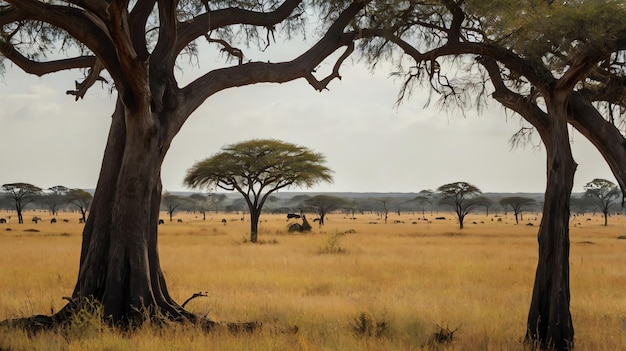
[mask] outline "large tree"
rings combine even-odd
[[[388,6],[375,7],[359,18],[362,36],[370,38],[362,47],[374,64],[382,58],[393,57],[398,64],[397,74],[407,77],[399,99],[410,94],[415,82],[425,82],[441,97],[440,102],[445,105],[457,104],[464,108],[476,100],[480,109],[485,97],[491,97],[507,108],[521,115],[532,127],[523,126],[516,141],[527,137],[530,130],[536,130],[546,150],[546,189],[542,221],[538,233],[539,257],[527,323],[526,338],[529,343],[565,350],[574,346],[574,331],[569,308],[570,299],[569,276],[569,205],[576,166],[569,143],[568,122],[592,142],[604,157],[617,179],[622,191],[626,193],[626,149],[618,124],[626,106],[625,87],[626,10],[620,1],[516,1],[446,0],[422,2],[416,1],[390,2]],[[392,53],[398,47],[400,54]]]
[[[481,196],[482,193],[480,189],[473,185],[466,182],[455,182],[440,186],[437,190],[438,194],[440,197],[439,203],[452,208],[456,214],[459,222],[459,228],[464,229],[464,220],[467,214],[468,214],[479,206],[483,206],[486,202],[485,198]]]
[[[237,191],[245,198],[250,214],[250,242],[257,242],[258,236],[258,224],[262,209],[270,194],[287,187],[312,186],[322,181],[332,182],[331,170],[324,165],[325,159],[323,155],[312,151],[305,147],[277,140],[256,139],[224,146],[221,151],[206,159],[197,163],[188,170],[184,180],[185,184],[191,187],[204,187],[211,188],[216,187],[229,191]]]
[[[23,217],[22,213],[25,207],[29,204],[35,200],[36,196],[40,194],[42,190],[41,188],[31,184],[27,183],[11,183],[9,184],[3,184],[2,189],[8,196],[12,202],[15,209],[17,213],[18,219],[18,224],[23,224]]]
[[[613,182],[603,179],[596,178],[584,186],[585,194],[584,196],[595,200],[596,204],[603,214],[604,218],[604,225],[608,226],[608,215],[610,209],[614,203],[620,196],[620,190]]]
[[[173,139],[192,113],[210,97],[225,89],[263,82],[281,83],[303,78],[316,90],[322,90],[334,79],[339,77],[339,65],[352,53],[354,33],[347,33],[357,12],[365,5],[362,1],[321,3],[314,12],[321,17],[318,41],[297,57],[283,62],[256,61],[244,56],[246,43],[271,44],[276,31],[283,30],[289,35],[296,35],[311,8],[301,0],[226,1],[124,0],[114,2],[61,0],[49,1],[27,0],[0,0],[0,54],[25,72],[40,76],[68,69],[84,69],[85,75],[67,92],[79,100],[98,82],[108,82],[115,90],[116,102],[98,181],[88,219],[83,232],[79,273],[70,304],[50,318],[39,317],[37,323],[47,325],[67,319],[86,299],[102,303],[105,316],[114,323],[141,322],[147,316],[175,319],[196,319],[170,297],[160,265],[157,241],[158,214],[162,189],[160,175],[161,165]],[[182,87],[175,74],[181,56],[197,54],[198,40],[206,40],[214,51],[222,51],[236,60],[227,60],[224,66],[206,72]],[[314,72],[322,61],[343,48],[344,53],[334,57],[335,65],[327,77],[315,77]],[[47,59],[48,52],[55,52],[53,58]]]

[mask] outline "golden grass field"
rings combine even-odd
[[[325,228],[314,227],[310,234],[289,234],[285,215],[262,215],[259,235],[260,245],[247,243],[249,223],[240,221],[240,215],[208,214],[205,222],[191,214],[177,214],[174,221],[160,226],[159,250],[170,293],[179,303],[198,291],[207,291],[208,297],[193,299],[186,308],[220,322],[255,321],[263,323],[262,330],[252,333],[206,332],[191,325],[174,325],[166,328],[148,325],[131,334],[105,327],[95,318],[78,318],[70,330],[44,332],[31,338],[20,330],[0,329],[0,350],[414,350],[429,349],[428,339],[441,326],[456,330],[453,342],[441,349],[450,350],[524,350],[523,339],[534,276],[537,253],[536,235],[539,222],[531,214],[516,226],[511,215],[498,222],[480,213],[468,216],[465,229],[459,230],[453,214],[426,215],[431,221],[419,220],[421,213],[390,216],[386,225],[373,214],[364,214],[351,221],[341,214],[329,214]],[[25,224],[0,224],[0,320],[55,312],[64,305],[63,297],[71,294],[77,274],[82,224],[78,224],[78,214],[61,213],[57,224],[48,223],[51,216],[43,212],[28,212]],[[626,350],[626,240],[617,240],[618,236],[626,234],[626,217],[618,216],[609,217],[609,226],[603,227],[601,216],[587,216],[571,221],[571,306],[578,350]],[[382,336],[363,336],[355,332],[356,318],[364,314],[375,324],[384,324]],[[33,214],[45,219],[38,224],[29,222]],[[433,217],[444,215],[450,220],[436,221]],[[12,214],[0,212],[1,218]]]

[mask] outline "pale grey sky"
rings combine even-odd
[[[332,81],[327,92],[316,92],[303,79],[281,85],[263,84],[223,91],[210,98],[190,119],[175,139],[163,165],[162,176],[164,190],[172,191],[191,191],[181,184],[185,171],[196,162],[217,152],[224,145],[254,138],[274,138],[302,145],[324,154],[335,178],[333,184],[321,184],[309,189],[288,189],[294,191],[339,192],[416,192],[456,181],[466,181],[477,186],[484,192],[543,192],[545,187],[545,151],[529,147],[511,150],[507,140],[521,126],[519,117],[508,114],[496,104],[479,115],[473,108],[462,115],[461,111],[442,111],[435,103],[424,109],[427,91],[417,92],[399,107],[394,105],[401,82],[390,79],[384,68],[372,74],[363,64],[346,62],[341,69],[343,79]],[[0,87],[0,144],[2,159],[0,183],[27,182],[44,188],[60,185],[76,188],[95,188],[115,101],[106,88],[93,87],[82,101],[75,102],[72,96],[64,95],[79,77],[80,72],[66,72],[38,78],[9,67]],[[574,191],[581,192],[584,184],[595,178],[615,180],[599,153],[580,135],[572,134],[573,155],[578,163]],[[201,58],[201,67],[181,75],[181,84],[219,61],[215,58]]]

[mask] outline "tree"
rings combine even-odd
[[[459,222],[459,228],[463,229],[464,225],[463,225],[465,216],[470,213],[473,209],[482,204],[480,193],[482,193],[479,188],[466,182],[455,182],[440,186],[437,190],[440,197],[439,203],[453,208],[453,209],[457,215]]]
[[[426,204],[431,205],[432,203],[432,199],[431,199],[434,193],[432,190],[423,190],[421,191],[420,191],[418,196],[413,199],[412,201],[418,204],[420,207],[422,214],[422,219],[424,220],[426,219],[425,214]]]
[[[48,209],[52,215],[58,215],[58,210],[60,206],[66,202],[66,194],[69,189],[64,186],[58,185],[46,189],[51,192],[46,194],[42,199],[44,203],[48,206]]]
[[[541,347],[565,350],[573,348],[574,330],[570,315],[569,260],[569,206],[576,166],[569,143],[568,123],[590,140],[607,162],[623,191],[626,195],[626,149],[622,146],[626,140],[619,130],[619,116],[624,114],[626,80],[624,54],[626,47],[626,9],[618,1],[476,1],[442,1],[431,2],[408,1],[399,6],[371,7],[367,13],[358,18],[363,36],[370,39],[363,46],[366,54],[374,65],[382,58],[397,57],[392,51],[396,48],[411,59],[398,58],[396,72],[407,76],[399,100],[410,94],[414,82],[426,81],[434,92],[439,93],[443,105],[455,104],[463,107],[476,100],[480,109],[484,98],[490,97],[522,117],[533,127],[523,126],[513,139],[514,143],[529,139],[531,131],[537,131],[546,150],[547,179],[542,221],[538,232],[539,256],[526,331],[526,340]],[[457,60],[458,64],[448,64],[447,58]],[[455,79],[447,78],[450,70]]]
[[[305,204],[310,207],[314,209],[319,219],[319,225],[323,226],[325,222],[325,217],[328,213],[332,211],[340,208],[349,205],[349,202],[343,198],[335,196],[329,195],[316,195],[312,197],[305,200]]]
[[[321,17],[319,39],[294,59],[277,62],[251,60],[239,46],[255,43],[262,47],[273,44],[274,34],[282,30],[287,36],[296,35],[307,17],[306,9],[313,5],[300,0],[182,2],[161,0],[120,1],[116,2],[74,1],[0,0],[0,23],[2,27],[0,54],[25,72],[40,76],[64,70],[84,69],[84,76],[67,93],[80,100],[99,81],[115,89],[116,101],[100,173],[88,219],[84,229],[79,271],[71,302],[50,318],[40,317],[37,323],[48,326],[69,318],[85,299],[102,303],[104,316],[112,322],[121,324],[140,323],[148,316],[176,320],[198,320],[170,297],[160,265],[157,247],[157,226],[162,189],[160,177],[161,165],[174,138],[192,113],[207,99],[226,89],[258,83],[281,83],[303,78],[316,90],[321,91],[334,79],[339,77],[339,66],[353,53],[355,32],[345,32],[354,25],[354,15],[363,9],[364,2],[318,4],[315,20]],[[199,41],[205,39],[215,52],[223,52],[229,59],[224,66],[205,72],[186,85],[180,85],[175,74],[181,59],[192,57],[198,52]],[[343,49],[343,54],[333,57],[335,65],[326,77],[313,74],[322,61]],[[46,58],[49,51],[63,57]]]
[[[193,188],[202,187],[217,187],[229,191],[237,191],[245,198],[250,214],[250,241],[256,244],[258,236],[258,224],[262,209],[269,195],[288,186],[303,186],[310,187],[322,181],[332,182],[331,170],[324,165],[325,159],[323,155],[314,152],[304,147],[277,140],[257,139],[223,146],[222,151],[206,159],[197,163],[188,170],[184,180],[185,184]]]
[[[514,212],[516,223],[517,224],[519,223],[518,216],[520,216],[523,210],[528,207],[534,204],[535,200],[526,197],[516,196],[508,197],[503,198],[498,202],[504,207],[510,206]]]
[[[584,186],[585,193],[585,197],[593,198],[604,215],[604,226],[607,226],[608,222],[608,216],[609,210],[613,204],[614,201],[620,197],[620,190],[615,184],[608,180],[596,178]]]
[[[190,194],[189,199],[193,206],[193,210],[194,214],[197,211],[203,214],[203,220],[206,220],[206,212],[208,209],[208,198],[205,194],[195,193],[191,195]]]
[[[181,207],[187,203],[187,199],[181,196],[175,195],[170,193],[166,191],[163,194],[161,198],[161,206],[165,208],[166,212],[168,213],[170,222],[172,222],[174,213]]]
[[[209,208],[213,210],[216,213],[223,208],[225,202],[227,198],[225,194],[210,193],[208,194],[207,195],[207,201],[209,205]]]
[[[82,222],[85,223],[86,221],[86,213],[89,209],[92,202],[93,196],[88,192],[82,189],[69,189],[66,195],[66,198],[69,203],[73,205],[80,211],[81,215]]]
[[[3,184],[2,187],[3,191],[7,194],[12,201],[18,217],[18,223],[23,225],[23,219],[22,212],[26,206],[30,203],[34,201],[35,197],[41,193],[42,189],[38,187],[31,184],[25,183],[13,183],[9,184]]]

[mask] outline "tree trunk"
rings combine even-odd
[[[542,219],[538,235],[539,252],[535,280],[527,323],[526,340],[544,349],[570,350],[574,344],[574,332],[570,310],[569,259],[569,229],[570,201],[576,167],[571,151],[567,126],[567,103],[551,102],[546,98],[550,117],[549,140],[544,139],[547,155],[547,184]]]
[[[258,224],[261,212],[261,210],[260,209],[250,208],[250,241],[253,243],[257,243],[258,239]]]
[[[170,298],[160,266],[157,243],[157,232],[161,190],[160,171],[163,158],[170,142],[162,136],[169,134],[158,131],[159,126],[132,125],[129,129],[126,121],[136,119],[136,116],[129,116],[122,104],[118,101],[113,117],[99,179],[83,234],[79,273],[71,302],[52,318],[56,321],[61,321],[88,300],[102,303],[105,317],[115,324],[130,326],[139,323],[148,317],[154,317],[174,319],[195,318]]]

